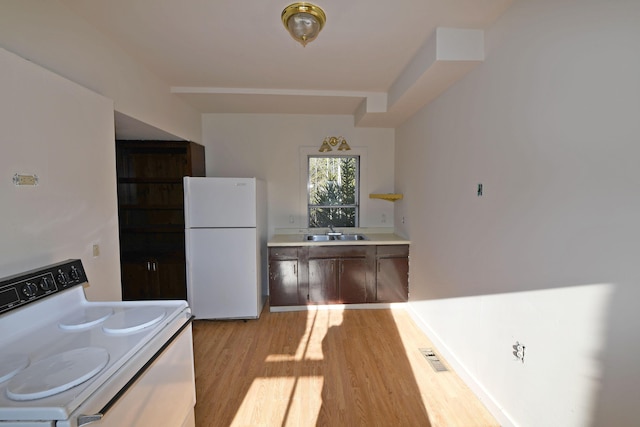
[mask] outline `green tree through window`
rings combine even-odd
[[[359,156],[309,156],[308,169],[308,215],[310,228],[325,227],[331,225],[335,227],[358,227],[359,171]]]

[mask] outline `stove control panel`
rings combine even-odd
[[[32,302],[49,296],[74,286],[87,282],[87,279],[80,259],[74,259],[50,265],[37,269],[0,279],[0,314],[23,306]]]

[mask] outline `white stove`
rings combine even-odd
[[[0,426],[32,427],[39,426],[73,427],[91,424],[97,426],[179,426],[193,425],[193,409],[195,398],[191,328],[191,313],[186,301],[87,302],[82,285],[88,281],[80,260],[70,260],[3,279],[0,283]]]

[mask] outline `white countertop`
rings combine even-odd
[[[267,246],[272,247],[301,246],[329,246],[362,245],[409,245],[410,241],[393,233],[384,233],[376,232],[370,233],[358,231],[357,234],[363,234],[370,240],[344,241],[327,241],[317,242],[304,240],[304,234],[324,234],[324,231],[316,231],[318,232],[287,234],[276,234],[268,241]],[[343,234],[356,234],[356,232],[347,232]]]

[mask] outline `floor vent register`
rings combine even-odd
[[[439,358],[431,348],[420,348],[419,350],[429,363],[436,372],[441,372],[448,371],[445,365],[441,362]]]

